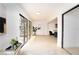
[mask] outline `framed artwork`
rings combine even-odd
[[[0,17],[0,35],[6,32],[6,18],[2,17]]]

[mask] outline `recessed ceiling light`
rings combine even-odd
[[[40,12],[35,13],[38,14],[40,14]]]

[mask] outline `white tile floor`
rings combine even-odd
[[[79,55],[79,48],[65,48],[65,50],[66,50],[73,55]]]
[[[52,36],[53,37],[47,36],[33,36],[23,47],[20,51],[20,54],[27,55],[68,55],[68,53],[64,50],[60,48],[57,48],[57,41],[56,43],[57,39],[56,38]]]

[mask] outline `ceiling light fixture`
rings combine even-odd
[[[35,13],[38,14],[40,14],[40,12]]]

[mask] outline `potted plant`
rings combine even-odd
[[[34,35],[36,35],[36,31],[40,29],[40,27],[34,27],[33,25],[33,29]]]
[[[18,41],[14,39],[12,39],[11,42],[10,42],[13,48],[13,49],[17,49],[18,45],[17,47]]]

